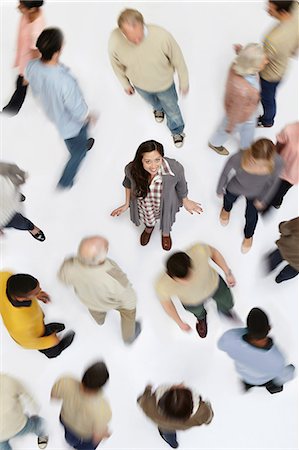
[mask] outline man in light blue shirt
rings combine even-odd
[[[272,394],[283,391],[283,384],[293,378],[295,369],[291,364],[286,366],[284,357],[268,335],[271,328],[266,314],[260,308],[253,308],[250,312],[247,318],[247,328],[232,329],[225,332],[218,342],[219,349],[224,351],[234,360],[236,369],[242,380],[245,392],[254,386],[263,386]]]
[[[70,72],[69,69],[59,62],[59,58],[62,50],[63,42],[63,35],[60,29],[54,28],[47,28],[39,35],[36,45],[41,54],[41,58],[30,61],[25,70],[25,77],[32,89],[33,93],[40,101],[45,112],[48,117],[56,126],[60,134],[64,140],[70,154],[70,158],[57,185],[61,188],[68,188],[72,187],[75,176],[83,159],[94,144],[94,138],[87,139],[87,132],[88,124],[91,118],[88,112],[88,108],[77,82]]]

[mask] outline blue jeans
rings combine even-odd
[[[69,445],[78,450],[95,450],[99,444],[100,443],[96,443],[92,440],[84,440],[78,436],[74,434],[74,432],[67,427],[64,423],[60,416],[60,421],[64,428],[65,432],[65,439]]]
[[[172,134],[173,135],[182,133],[184,129],[184,124],[183,120],[178,103],[178,98],[174,82],[170,87],[170,88],[162,92],[153,92],[153,93],[145,91],[135,86],[136,91],[149,103],[153,106],[154,110],[161,111],[165,113],[167,120],[167,125]]]
[[[228,123],[227,117],[224,117],[216,131],[210,139],[210,143],[214,146],[218,147],[223,145],[231,136],[231,134],[236,133],[240,133],[240,148],[245,149],[249,147],[253,142],[256,124],[256,116],[255,114],[245,122],[237,124],[236,125],[233,130],[232,133],[228,133],[225,131]]]
[[[81,128],[81,129],[78,135],[74,137],[69,139],[65,139],[65,143],[70,154],[70,158],[65,167],[62,175],[57,185],[64,188],[72,187],[74,178],[79,168],[80,164],[86,155],[87,149],[87,133],[88,123]]]
[[[275,100],[277,86],[279,85],[280,81],[276,82],[271,82],[267,81],[260,77],[261,87],[261,102],[264,110],[264,114],[261,118],[263,125],[268,125],[272,126],[274,124],[274,120],[276,113],[276,98]]]
[[[34,433],[35,435],[39,437],[46,436],[47,432],[45,427],[45,423],[44,419],[36,415],[32,415],[34,416],[29,417],[27,422],[23,429],[10,439],[20,437],[30,433]],[[9,440],[7,441],[0,442],[0,450],[12,450]]]
[[[250,199],[246,198],[246,202],[245,219],[246,220],[244,230],[244,235],[247,239],[253,236],[258,220],[258,213],[253,203],[255,199]],[[232,208],[234,203],[240,195],[233,194],[226,190],[226,194],[224,196],[223,207],[225,211],[229,212]]]

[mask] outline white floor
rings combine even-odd
[[[265,12],[265,2],[149,3],[56,2],[48,0],[44,8],[48,25],[62,27],[66,41],[62,61],[70,66],[79,81],[90,108],[100,113],[99,122],[92,132],[97,142],[84,162],[77,183],[71,191],[58,193],[55,186],[68,154],[53,125],[46,119],[30,92],[19,115],[12,119],[2,118],[1,159],[17,163],[31,175],[23,190],[27,198],[23,208],[27,216],[46,232],[46,243],[35,242],[26,232],[7,230],[1,241],[1,267],[34,275],[52,298],[52,303],[44,307],[46,320],[61,320],[76,332],[74,344],[57,359],[49,360],[36,351],[24,350],[13,342],[1,322],[1,369],[23,380],[41,405],[40,414],[48,419],[50,432],[49,449],[68,449],[58,420],[59,406],[49,401],[51,386],[58,377],[66,373],[79,377],[87,366],[97,359],[105,359],[112,377],[105,391],[113,409],[112,436],[100,446],[112,449],[167,449],[155,428],[136,405],[136,399],[147,383],[183,382],[195,388],[212,403],[216,415],[211,425],[179,433],[180,448],[189,449],[274,449],[297,448],[297,380],[287,383],[282,394],[271,396],[263,389],[254,389],[246,395],[242,394],[232,361],[216,347],[217,338],[231,325],[219,319],[212,301],[207,305],[209,333],[206,339],[200,340],[195,331],[185,335],[165,314],[155,296],[152,283],[161,270],[167,255],[161,248],[159,232],[154,234],[149,245],[143,249],[138,243],[140,231],[129,220],[128,213],[119,218],[110,218],[110,212],[124,201],[123,168],[132,159],[140,142],[153,138],[163,143],[167,156],[175,158],[184,165],[191,199],[202,202],[204,214],[193,217],[183,210],[177,216],[173,231],[174,250],[184,249],[195,241],[207,242],[222,252],[236,276],[238,285],[233,289],[236,310],[244,320],[252,306],[259,306],[269,313],[274,338],[285,353],[287,362],[297,364],[298,287],[296,279],[279,285],[274,282],[275,274],[264,276],[262,258],[274,246],[280,222],[297,216],[298,189],[294,187],[288,194],[282,207],[267,220],[259,220],[252,250],[247,256],[240,253],[243,226],[244,200],[235,205],[230,225],[224,230],[217,221],[221,204],[215,193],[216,183],[226,159],[207,148],[207,141],[223,114],[222,102],[227,71],[234,56],[231,44],[257,42],[274,22]],[[150,110],[139,96],[127,97],[110,68],[107,52],[107,42],[120,11],[129,5],[142,11],[147,22],[161,25],[172,32],[182,49],[190,72],[190,94],[179,102],[186,122],[186,141],[182,150],[174,147],[166,125],[155,123]],[[111,313],[103,327],[97,326],[73,292],[62,285],[56,278],[57,271],[65,256],[75,253],[81,237],[100,233],[110,240],[110,257],[116,260],[133,282],[139,297],[138,313],[143,325],[141,337],[128,349],[121,341],[119,319],[116,313]],[[12,68],[19,15],[15,2],[2,1],[2,76],[1,105],[5,104],[13,91],[16,73]],[[275,139],[275,135],[288,123],[296,121],[298,112],[297,61],[293,60],[278,93],[278,112],[274,129],[257,130],[256,135]],[[30,436],[13,442],[16,449],[36,449],[35,437]],[[194,326],[196,318],[178,308],[187,322]],[[233,138],[228,147],[234,153],[238,142]]]

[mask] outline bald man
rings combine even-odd
[[[120,311],[122,336],[125,343],[130,344],[137,338],[141,331],[141,325],[136,319],[136,294],[126,276],[115,262],[107,257],[109,244],[107,240],[100,236],[84,238],[79,245],[77,256],[66,259],[61,267],[58,275],[60,280],[64,283],[72,286],[80,299],[87,307],[90,313],[99,325],[103,325],[108,311],[113,310]]]

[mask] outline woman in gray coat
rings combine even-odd
[[[146,227],[140,237],[140,245],[145,246],[149,241],[157,220],[160,219],[160,227],[162,234],[162,246],[164,250],[170,250],[172,245],[170,233],[173,222],[174,223],[176,214],[182,205],[189,213],[197,212],[199,215],[202,211],[201,205],[187,198],[188,193],[187,184],[185,179],[183,166],[176,160],[164,157],[164,150],[162,144],[153,140],[143,142],[138,148],[134,160],[125,167],[125,177],[123,183],[126,193],[126,197],[125,204],[114,210],[111,214],[113,216],[118,216],[124,212],[130,207],[130,217],[132,222],[138,227],[142,221]]]

